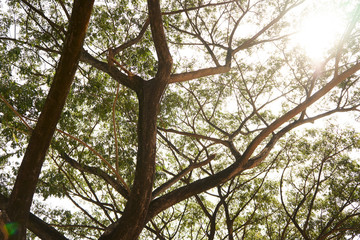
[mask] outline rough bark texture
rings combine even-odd
[[[9,202],[7,213],[12,222],[19,222],[19,230],[17,234],[10,239],[25,239],[26,228],[25,227],[36,186],[43,162],[62,111],[76,71],[87,27],[91,13],[94,0],[75,0],[68,30],[62,54],[54,79],[44,106],[35,128],[31,136],[27,149],[20,167],[18,175]]]
[[[143,81],[137,91],[139,103],[138,136],[138,143],[137,160],[135,177],[130,196],[124,211],[123,215],[117,224],[115,229],[109,233],[105,233],[100,239],[125,239],[130,240],[137,239],[145,225],[152,194],[155,169],[156,146],[157,124],[157,117],[159,109],[161,97],[167,84],[169,83],[172,64],[172,59],[168,48],[163,26],[161,15],[160,5],[158,0],[148,0],[149,17],[152,34],[158,58],[158,71],[155,78],[149,81]]]
[[[152,194],[153,181],[155,170],[156,142],[156,129],[157,111],[159,104],[161,93],[157,87],[156,79],[149,82],[144,82],[144,86],[138,95],[139,101],[138,139],[138,143],[137,164],[134,182],[130,196],[123,215],[118,223],[118,227],[109,236],[104,236],[99,239],[136,239],[144,227],[148,208],[151,200]]]

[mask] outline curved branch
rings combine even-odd
[[[165,35],[163,23],[159,0],[148,0],[148,8],[150,24],[151,28],[152,36],[156,51],[158,59],[158,71],[156,75],[159,80],[163,81],[168,81],[168,77],[170,74],[173,62],[167,43],[166,37]]]
[[[259,133],[249,145],[243,154],[237,158],[236,162],[223,170],[213,175],[193,182],[186,186],[177,189],[165,195],[153,200],[150,206],[149,213],[147,217],[147,221],[158,213],[173,205],[194,195],[212,188],[229,180],[237,175],[245,169],[252,154],[262,141],[283,124],[288,121],[329,92],[333,88],[350,76],[360,70],[360,63],[358,63],[353,66],[341,74],[335,77],[327,84],[309,98],[276,120],[265,129]]]
[[[68,240],[66,237],[59,232],[53,227],[45,222],[34,214],[30,213],[26,225],[26,227],[30,230],[37,236],[42,239],[57,240]],[[6,197],[0,193],[0,209],[4,211],[7,207],[9,201],[7,197]]]
[[[128,41],[117,47],[110,50],[113,57],[114,56],[116,55],[125,49],[139,42],[142,38],[148,27],[150,23],[149,19],[146,19],[146,20],[141,30],[137,36],[135,38]]]
[[[95,58],[86,51],[83,49],[80,57],[80,61],[87,63],[96,68],[108,74],[115,80],[119,83],[137,92],[139,88],[139,84],[141,80],[143,79],[138,76],[134,76],[130,77],[121,72],[119,69],[105,62],[100,61]]]
[[[61,157],[68,163],[73,167],[79,170],[80,171],[86,172],[97,176],[101,178],[106,182],[109,184],[125,198],[127,199],[129,194],[129,192],[120,184],[116,181],[109,175],[98,167],[92,167],[81,164],[73,159],[65,153],[61,153]]]
[[[191,171],[195,169],[203,166],[207,164],[215,158],[215,155],[210,155],[206,160],[201,162],[192,164],[183,170],[171,179],[153,191],[153,198],[154,198],[162,193],[167,189],[177,182],[183,177]]]

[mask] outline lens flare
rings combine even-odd
[[[7,223],[2,226],[1,227],[1,232],[3,233],[4,237],[5,240],[9,238],[8,237],[13,235],[17,232],[19,225],[18,223],[14,222],[10,222],[8,223]]]

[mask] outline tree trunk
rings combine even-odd
[[[39,175],[49,146],[68,94],[76,71],[87,27],[91,13],[94,0],[75,0],[67,34],[63,50],[55,76],[45,103],[35,128],[32,133],[23,159],[18,174],[9,202],[7,213],[11,221],[19,223],[19,228],[16,235],[10,237],[13,239],[25,239],[26,233],[26,221],[29,216],[29,212]]]
[[[99,240],[121,240],[133,240],[138,238],[147,221],[148,211],[152,195],[153,184],[155,171],[156,145],[157,125],[157,115],[159,110],[161,97],[166,87],[170,80],[170,75],[172,67],[172,59],[169,51],[163,26],[159,0],[148,0],[148,4],[150,24],[158,59],[158,70],[155,78],[149,81],[142,81],[137,93],[139,104],[138,135],[138,147],[135,177],[130,196],[121,219],[117,223],[115,228],[108,233],[104,233]]]
[[[138,135],[138,145],[136,169],[134,182],[131,191],[131,193],[123,214],[115,229],[111,233],[103,235],[100,239],[125,239],[132,240],[137,238],[146,224],[146,218],[149,206],[151,200],[155,170],[156,145],[157,125],[157,116],[161,97],[165,86],[158,83],[160,82],[156,78],[150,81],[144,81],[141,89],[138,93],[139,104]]]

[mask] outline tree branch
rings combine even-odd
[[[227,141],[226,141],[219,139],[206,136],[201,135],[194,133],[190,133],[186,132],[178,131],[174,129],[166,129],[158,127],[158,129],[165,132],[169,132],[174,133],[185,136],[192,137],[198,139],[202,139],[207,140],[224,145],[228,147],[230,146],[230,143]]]
[[[65,153],[62,153],[61,156],[64,160],[72,166],[80,171],[89,173],[99,177],[109,184],[125,198],[127,199],[129,194],[128,190],[126,189],[120,184],[112,177],[98,167],[92,167],[81,164],[73,159]]]
[[[153,191],[153,198],[154,198],[162,193],[167,189],[177,182],[183,177],[191,171],[195,169],[203,166],[207,164],[216,157],[214,156],[216,155],[210,155],[207,159],[201,162],[192,164],[183,170],[171,179]]]
[[[286,13],[290,11],[290,10],[304,2],[304,0],[302,0],[292,5],[288,8],[283,10],[279,15],[264,27],[252,37],[236,48],[234,49],[232,53],[233,55],[239,51],[245,49],[254,45],[254,41],[265,32],[269,29],[275,24],[280,21]]]
[[[162,16],[160,8],[160,4],[159,0],[148,0],[148,5],[149,17],[152,35],[158,59],[158,71],[156,75],[159,80],[164,81],[168,81],[168,77],[170,73],[172,67],[173,61],[168,47],[163,25]]]
[[[181,73],[177,74],[172,74],[170,77],[170,83],[182,82],[189,81],[191,80],[214,75],[228,72],[231,68],[230,65],[226,65],[224,66],[216,67],[212,67],[198,70],[190,72]]]
[[[344,80],[360,70],[360,63],[358,63],[353,66],[341,74],[335,77],[327,84],[305,101],[297,106],[269,125],[269,127],[260,132],[249,145],[243,154],[237,158],[236,162],[223,170],[213,175],[193,182],[186,186],[179,188],[152,201],[150,205],[149,213],[146,220],[148,220],[160,212],[173,205],[183,200],[214,187],[225,182],[234,177],[244,170],[245,170],[249,159],[259,144],[274,131],[283,124],[301,112],[306,108],[315,102]]]
[[[11,220],[19,223],[19,230],[13,239],[25,239],[26,231],[25,225],[29,214],[33,196],[45,156],[54,133],[68,94],[77,69],[82,47],[93,6],[94,0],[75,0],[74,3],[68,31],[66,37],[61,57],[49,92],[35,129],[33,131],[16,179],[9,202],[7,213]]]
[[[33,44],[32,44],[26,41],[19,40],[14,38],[4,37],[0,37],[0,40],[11,41],[17,43],[25,44],[29,46],[29,47],[33,47],[40,50],[50,53],[54,53],[61,54],[61,52],[60,51],[45,47],[39,46],[41,45]]]
[[[234,2],[238,1],[236,0],[233,0],[229,1],[214,3],[210,3],[202,5],[196,7],[192,7],[175,11],[170,11],[161,13],[164,15],[171,15],[185,12],[197,10],[208,7],[214,7],[222,5],[225,5]]]
[[[69,240],[65,237],[53,227],[42,220],[35,215],[31,213],[29,213],[29,217],[26,223],[26,227],[31,231],[37,236],[42,239],[55,240]],[[0,193],[0,209],[4,211],[7,207],[9,201],[7,197],[6,197]]]
[[[125,49],[139,42],[142,38],[148,27],[150,23],[149,19],[146,19],[146,20],[141,30],[137,36],[133,39],[130,40],[115,48],[108,50],[111,51],[111,55],[114,56],[116,55]],[[110,56],[110,53],[109,54]]]
[[[108,74],[115,80],[119,83],[135,91],[139,91],[139,85],[140,81],[143,81],[143,79],[136,75],[131,77],[126,75],[119,70],[119,69],[114,66],[105,62],[100,61],[95,58],[87,52],[88,51],[83,50],[80,59],[80,61],[87,63],[96,68]]]

